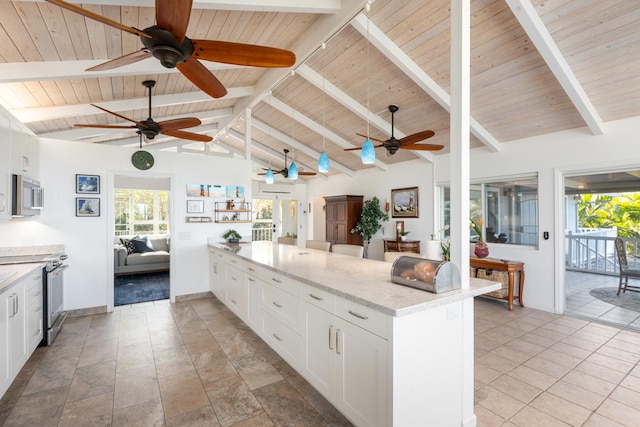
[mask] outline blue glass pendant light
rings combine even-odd
[[[363,164],[371,164],[375,163],[376,157],[375,148],[371,140],[367,138],[362,148],[361,153],[361,159]]]
[[[330,166],[330,162],[329,158],[325,152],[323,151],[320,156],[318,160],[318,171],[322,173],[327,173],[329,170]]]
[[[288,178],[294,180],[298,178],[298,169],[293,160],[288,170]]]
[[[265,183],[268,184],[273,184],[275,180],[275,177],[273,172],[271,168],[269,168],[266,173],[265,176]]]

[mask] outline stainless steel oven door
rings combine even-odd
[[[47,273],[47,305],[48,309],[45,315],[48,316],[48,320],[47,324],[49,328],[53,326],[63,311],[63,271],[68,268],[68,265],[61,264]]]

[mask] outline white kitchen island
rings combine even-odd
[[[392,283],[390,263],[265,242],[230,245],[209,241],[211,291],[271,346],[284,359],[357,426],[439,426],[475,426],[473,410],[473,378],[463,378],[463,370],[473,366],[473,297],[500,288],[500,284],[472,278],[470,288],[435,294]]]

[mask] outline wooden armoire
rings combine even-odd
[[[340,196],[330,196],[324,197],[325,201],[326,215],[326,240],[332,244],[346,244],[363,245],[362,236],[358,233],[351,233],[351,230],[355,227],[359,220],[363,209],[363,196],[353,195],[342,195]]]

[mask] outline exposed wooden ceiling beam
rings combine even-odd
[[[68,106],[47,107],[12,110],[9,111],[23,123],[72,117],[76,118],[89,115],[102,114],[99,110],[89,104],[77,104]],[[152,99],[152,108],[159,108],[168,106],[211,101],[210,97],[201,91],[164,95],[154,95]],[[128,111],[136,109],[148,109],[148,97],[135,98],[102,102],[98,103],[102,107],[115,112]],[[229,88],[227,95],[220,99],[228,99],[245,97],[253,95],[253,87],[242,87],[238,88]]]
[[[318,88],[325,91],[327,95],[343,105],[357,115],[386,134],[391,134],[391,123],[383,119],[379,116],[369,110],[336,86],[323,78],[323,77],[308,66],[304,64],[297,68],[297,73]],[[416,155],[432,163],[434,160],[434,156],[431,152],[415,151],[411,151]],[[395,137],[399,139],[403,138],[406,134],[395,128]]]
[[[61,61],[47,61],[45,66],[37,66],[37,63],[29,62],[0,63],[0,83],[10,83],[32,81],[63,80],[85,78],[112,77],[135,75],[148,75],[172,73],[179,72],[176,68],[171,69],[161,66],[156,59],[151,57],[145,60],[113,69],[101,71],[85,71],[86,69],[105,62],[108,58],[93,60]],[[202,61],[203,65],[212,72],[224,70],[246,68],[238,66],[208,61]]]
[[[292,118],[306,127],[321,135],[325,135],[326,138],[335,144],[345,148],[353,148],[357,147],[343,139],[343,138],[317,123],[305,115],[289,106],[280,100],[273,96],[268,96],[263,101],[284,114]],[[388,166],[376,159],[375,165],[383,170],[387,170]],[[352,152],[355,156],[360,157],[360,152]],[[350,176],[354,176],[355,170],[347,169],[351,171]],[[335,161],[331,159],[331,163],[334,165]]]
[[[575,106],[581,116],[594,135],[604,135],[604,123],[578,80],[542,20],[529,0],[505,0],[509,7],[562,87]]]
[[[370,42],[393,63],[399,68],[442,107],[450,113],[451,103],[450,95],[442,88],[417,64],[405,53],[383,32],[361,12],[355,19],[351,21],[351,25],[357,30],[366,38],[367,36],[367,22],[368,20],[368,34]],[[474,119],[471,117],[471,127],[470,131],[486,146],[492,151],[496,152],[501,150],[501,143],[490,133]]]
[[[192,9],[210,9],[244,11],[287,12],[298,13],[338,13],[340,9],[341,0],[194,0]],[[155,0],[122,0],[71,0],[68,2],[79,4],[102,5],[118,6],[123,5],[134,7],[155,7]],[[22,1],[30,1],[41,2],[45,0],[19,0]]]

